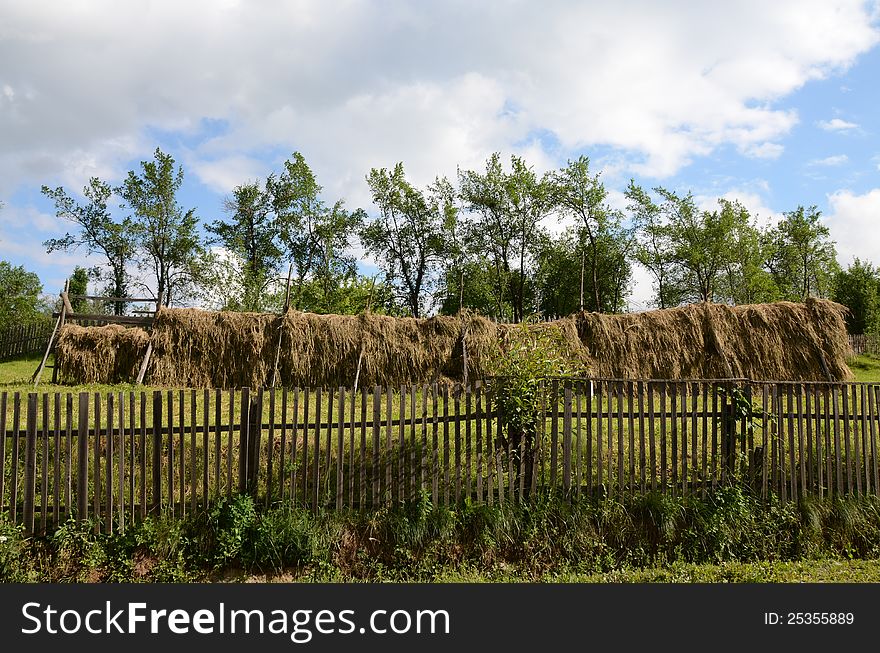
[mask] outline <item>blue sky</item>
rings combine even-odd
[[[158,147],[173,155],[187,173],[180,199],[206,222],[222,217],[222,199],[235,185],[270,174],[295,150],[303,152],[325,189],[325,199],[371,210],[364,177],[371,167],[389,167],[402,160],[412,180],[422,185],[463,168],[479,168],[492,151],[525,156],[538,170],[547,170],[583,153],[590,157],[618,205],[630,177],[643,185],[693,191],[707,207],[719,197],[737,198],[767,222],[802,204],[820,206],[845,265],[856,255],[880,263],[880,10],[876,2],[562,2],[371,2],[161,2],[68,2],[0,0],[0,219],[0,258],[38,272],[48,292],[57,292],[74,265],[91,263],[80,253],[47,255],[41,243],[67,229],[39,192],[42,184],[78,192],[92,175],[117,183]],[[650,306],[651,287],[640,270],[629,305],[634,311]]]

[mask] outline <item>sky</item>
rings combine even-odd
[[[857,258],[880,261],[880,2],[797,0],[707,2],[463,1],[190,0],[186,1],[0,0],[0,258],[38,273],[48,294],[58,292],[75,265],[101,262],[81,252],[47,254],[43,242],[69,230],[39,189],[60,186],[77,196],[92,176],[117,184],[159,147],[185,168],[180,200],[206,223],[223,217],[222,201],[237,185],[276,173],[294,150],[302,153],[324,188],[324,199],[373,212],[365,177],[369,170],[403,163],[410,180],[423,187],[440,174],[454,179],[457,168],[482,169],[491,152],[521,155],[540,173],[586,154],[620,208],[628,181],[695,194],[703,207],[712,208],[719,197],[738,199],[767,224],[800,205],[818,205],[835,241],[842,266]],[[647,272],[637,269],[629,310],[650,308],[652,291]],[[361,259],[363,272],[375,271],[375,262]]]

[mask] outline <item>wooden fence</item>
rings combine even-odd
[[[29,325],[14,326],[0,331],[0,361],[10,360],[17,357],[32,354],[41,353],[45,350],[53,328],[52,323],[40,322]]]
[[[516,501],[534,492],[556,492],[568,496],[625,496],[652,491],[681,495],[705,495],[721,483],[742,483],[760,496],[790,501],[806,496],[879,494],[877,443],[880,385],[852,383],[761,383],[722,381],[558,380],[549,383],[550,402],[536,420],[534,455],[498,421],[489,383],[466,388],[423,387],[343,389],[189,390],[113,393],[0,393],[0,428],[5,446],[0,447],[0,511],[31,532],[43,532],[69,515],[95,519],[95,528],[120,529],[150,514],[182,515],[199,511],[221,496],[246,491],[267,505],[283,502],[306,507],[368,509],[426,494],[436,504],[453,504],[465,499],[488,504]]]
[[[873,356],[880,357],[880,337],[876,334],[848,334],[851,351],[855,354],[860,355],[865,354]]]

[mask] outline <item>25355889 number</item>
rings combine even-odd
[[[850,625],[854,623],[854,613],[818,612],[790,612],[786,614],[786,623],[790,625],[811,625],[815,624],[822,625]]]

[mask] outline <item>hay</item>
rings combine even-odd
[[[59,369],[59,377],[62,381],[79,384],[94,383],[129,383],[133,382],[150,340],[150,334],[139,328],[128,328],[118,325],[109,325],[97,327],[84,327],[73,324],[65,324],[58,332],[55,353],[55,363]]]
[[[670,309],[620,315],[582,313],[566,318],[566,335],[576,330],[577,338],[572,348],[586,353],[594,375],[599,377],[672,379],[747,378],[758,380],[821,381],[852,379],[852,374],[846,363],[848,343],[843,317],[844,307],[826,300],[811,299],[804,303],[779,302],[768,304],[733,306],[714,304],[698,304]]]
[[[499,342],[503,344],[510,325],[496,324],[473,313],[417,319],[365,314],[352,316],[311,314],[291,310],[284,315],[163,308],[158,314],[152,332],[153,353],[147,375],[150,384],[162,386],[220,387],[258,387],[270,384],[279,330],[284,334],[279,366],[280,384],[290,387],[352,386],[363,350],[359,386],[417,384],[462,379],[462,342],[466,342],[469,380],[486,375],[486,358]],[[842,306],[823,300],[809,300],[806,304],[784,303],[738,306],[703,304],[625,315],[579,313],[554,322],[535,324],[531,328],[560,330],[572,357],[587,365],[593,377],[646,379],[749,378],[760,380],[818,381],[852,379],[846,360],[848,349]],[[148,337],[142,330],[117,327],[84,328],[67,326],[59,342],[58,358],[70,380],[132,381]],[[104,333],[89,340],[82,332]]]

